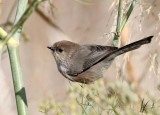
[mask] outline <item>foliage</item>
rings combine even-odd
[[[39,107],[41,112],[45,115],[56,115],[54,114],[61,115],[82,115],[82,114],[86,115],[85,111],[86,111],[85,107],[89,102],[93,102],[93,104],[91,104],[91,108],[88,114],[91,115],[107,115],[105,114],[114,115],[128,115],[145,114],[143,113],[150,114],[156,114],[160,113],[157,100],[156,100],[154,96],[148,93],[138,93],[136,84],[130,84],[124,81],[122,82],[110,83],[106,85],[105,84],[102,80],[100,80],[95,83],[94,84],[81,86],[82,85],[77,84],[73,86],[69,86],[68,91],[69,99],[64,102],[55,102],[53,98],[49,98],[49,99],[44,101]]]

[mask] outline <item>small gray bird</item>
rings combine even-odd
[[[110,46],[92,45],[82,45],[68,41],[61,41],[57,42],[50,47],[47,47],[51,50],[54,57],[56,61],[59,72],[65,77],[70,80],[76,82],[84,83],[86,84],[91,83],[100,78],[103,77],[103,70],[106,70],[110,65],[114,58],[119,55],[138,48],[142,45],[145,44],[150,43],[153,36],[149,36],[149,37],[143,39],[132,43],[123,47],[119,48]]]

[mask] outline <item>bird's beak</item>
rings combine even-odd
[[[55,48],[54,47],[50,47],[48,46],[47,48],[53,51],[54,51]]]

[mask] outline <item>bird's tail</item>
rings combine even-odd
[[[132,50],[134,50],[138,48],[142,45],[150,43],[153,37],[154,36],[150,36],[148,37],[147,37],[143,39],[132,43],[118,49],[110,53],[107,57],[107,59],[110,59],[108,60],[115,58],[117,56]]]

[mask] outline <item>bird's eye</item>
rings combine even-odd
[[[58,48],[57,51],[61,53],[64,51],[60,48]]]

